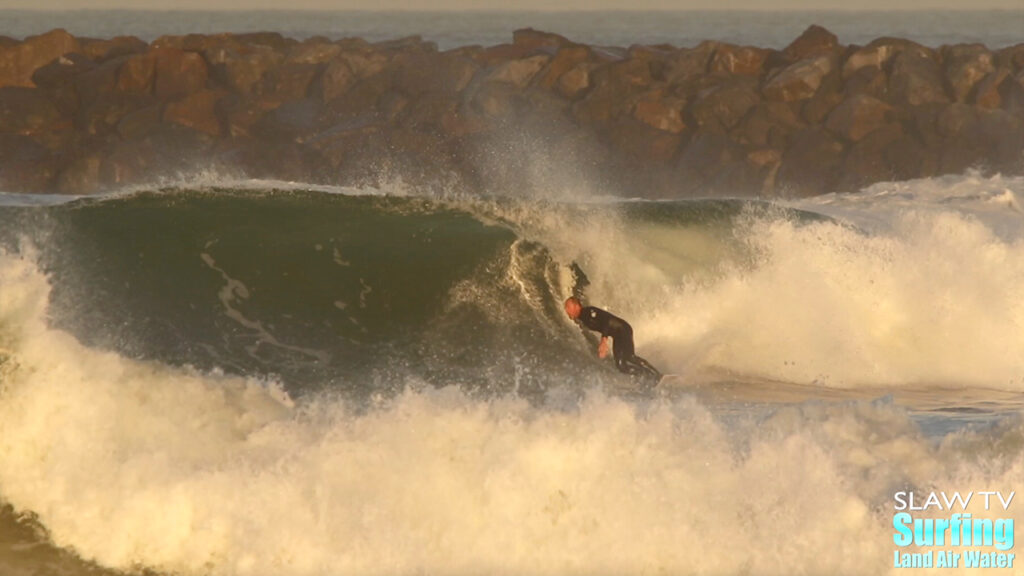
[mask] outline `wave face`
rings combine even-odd
[[[117,570],[148,569],[170,574],[538,574],[647,573],[694,574],[885,573],[892,569],[892,492],[899,489],[1012,490],[1024,475],[1024,433],[1019,395],[1024,383],[1024,229],[1020,207],[1024,179],[965,176],[875,187],[786,205],[730,200],[667,202],[518,198],[439,198],[283,188],[273,183],[193,187],[60,203],[0,198],[0,497],[23,516],[0,516],[0,537],[27,522],[41,532],[32,538],[76,554],[66,573],[90,573],[89,561]],[[637,395],[564,316],[560,302],[574,290],[633,323],[639,353],[683,383],[656,396]],[[0,548],[0,560],[16,566],[19,547]]]

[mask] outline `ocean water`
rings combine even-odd
[[[61,27],[78,36],[106,38],[121,35],[135,35],[148,42],[167,34],[274,31],[299,40],[319,35],[332,39],[357,36],[374,42],[416,35],[437,43],[441,50],[467,45],[494,45],[511,42],[513,30],[528,27],[563,34],[572,40],[595,45],[624,47],[634,44],[669,44],[686,48],[707,39],[780,49],[787,45],[811,24],[821,24],[836,34],[842,44],[865,44],[883,35],[908,38],[929,46],[958,43],[982,43],[994,49],[1024,42],[1024,7],[1015,11],[952,10],[948,11],[806,11],[534,12],[413,12],[289,11],[146,11],[124,10],[30,11],[0,10],[0,34],[19,38]]]
[[[348,190],[204,176],[158,190],[76,199],[0,196],[0,495],[8,506],[0,517],[0,561],[7,574],[92,574],[147,569],[159,574],[893,574],[893,518],[896,492],[968,491],[1018,491],[1024,474],[1024,213],[1024,177],[965,175],[877,185],[860,192],[774,205],[750,200],[633,201],[586,195],[582,190],[485,198],[425,193],[399,188]],[[590,344],[559,308],[573,289],[632,322],[639,352],[674,378],[646,393],[596,357]],[[969,510],[977,517],[1021,521],[1020,504],[984,511],[978,496]]]
[[[720,198],[654,202],[607,196],[580,171],[545,166],[537,154],[529,188],[470,196],[439,185],[426,190],[396,181],[370,189],[337,188],[199,172],[155,185],[86,197],[0,194],[0,574],[9,575],[575,575],[735,575],[1024,574],[1020,559],[1004,568],[966,567],[967,552],[1014,553],[1024,511],[1024,295],[1024,177],[970,173],[875,186],[795,201]],[[706,37],[781,48],[813,21],[827,25],[849,44],[884,35],[907,35],[929,45],[980,40],[994,47],[1018,42],[1020,13],[760,14],[585,15],[363,15],[139,13],[4,13],[1,33],[20,36],[63,25],[78,35],[159,34],[198,31],[276,29],[288,35],[395,37],[416,33],[445,45],[507,42],[513,29],[527,24],[589,42],[693,44]],[[632,322],[638,352],[672,377],[652,392],[641,389],[594,354],[594,344],[562,313],[562,300],[574,292]],[[920,509],[931,493],[974,495],[968,506],[910,511],[918,520],[967,513],[996,527],[990,542],[897,545],[898,494],[909,491]],[[897,568],[902,553],[929,555],[933,568]],[[935,567],[946,552],[963,556],[956,569]]]

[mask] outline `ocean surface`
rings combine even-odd
[[[198,173],[150,187],[82,197],[0,194],[0,575],[153,575],[737,575],[1024,574],[1024,559],[1007,568],[897,569],[893,553],[1006,552],[991,543],[972,546],[895,545],[898,492],[976,495],[964,511],[979,519],[1015,521],[1000,541],[1023,535],[1024,496],[985,509],[980,492],[1024,493],[1024,178],[971,172],[796,200],[721,199],[654,202],[611,197],[573,175],[537,177],[533,188],[475,196],[394,182],[378,188],[339,188]],[[529,24],[587,41],[693,44],[704,37],[782,47],[811,22],[826,24],[846,43],[900,34],[932,45],[978,39],[994,46],[1018,42],[1020,13],[1004,13],[928,14],[729,15],[579,16],[580,30],[548,24],[565,15],[509,15],[491,28],[476,25],[484,15],[353,15],[351,27],[306,14],[297,16],[110,13],[3,14],[4,34],[24,35],[61,25],[80,35],[157,34],[191,31],[277,29],[288,35],[397,37],[417,32],[442,44],[507,42],[512,29]],[[562,311],[562,301],[573,292],[631,322],[639,354],[672,376],[652,392],[617,373]],[[951,510],[930,508],[914,516],[948,518]]]
[[[707,39],[779,49],[785,47],[811,24],[823,25],[837,35],[841,44],[865,44],[881,36],[908,38],[930,47],[958,43],[982,43],[994,49],[1024,43],[1024,5],[1019,10],[889,11],[723,11],[633,12],[628,11],[556,12],[420,12],[216,11],[50,10],[34,11],[0,10],[0,34],[19,38],[61,27],[78,36],[104,38],[131,34],[149,42],[163,35],[202,33],[276,31],[298,40],[320,35],[332,39],[359,37],[375,42],[417,35],[437,43],[441,50],[470,45],[494,45],[511,42],[513,30],[528,27],[563,34],[572,40],[593,45],[625,47],[634,44],[667,44],[686,48]]]

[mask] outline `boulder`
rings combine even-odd
[[[525,88],[530,82],[548,63],[552,57],[542,54],[522,59],[512,60],[496,66],[485,76],[485,82],[495,82],[508,84],[520,89]]]
[[[825,125],[831,132],[853,142],[859,141],[869,134],[893,121],[893,108],[880,100],[863,94],[857,94],[846,99],[829,114]]]
[[[321,77],[321,98],[325,103],[329,103],[343,95],[355,84],[358,79],[356,75],[345,59],[335,58],[326,67]]]
[[[557,89],[558,93],[567,99],[574,100],[584,95],[591,85],[590,80],[591,73],[599,64],[588,62],[584,62],[575,66],[559,77],[557,84]]]
[[[460,92],[466,88],[480,67],[476,62],[463,56],[444,53],[431,53],[415,53],[395,58],[392,68],[392,86],[406,94],[413,97],[428,93],[442,93],[451,94]]]
[[[208,48],[205,53],[206,57],[213,66],[215,75],[220,81],[234,92],[244,95],[252,95],[268,73],[280,66],[284,60],[283,55],[271,47],[260,44],[239,44],[235,38],[230,41],[219,43]]]
[[[967,102],[975,85],[995,70],[993,64],[993,55],[981,44],[962,44],[944,48],[943,54],[946,77],[952,89],[954,100],[958,102]]]
[[[170,103],[165,108],[163,116],[165,122],[174,123],[216,137],[220,136],[224,133],[223,123],[218,113],[217,107],[218,103],[224,96],[223,92],[207,89],[203,89],[186,96],[180,100]]]
[[[770,51],[765,49],[748,46],[736,46],[728,44],[720,44],[712,55],[709,66],[709,72],[713,74],[759,76],[763,71],[765,61]]]
[[[880,99],[887,99],[888,95],[888,76],[881,68],[872,66],[866,66],[859,69],[846,77],[843,87],[843,94],[848,97],[857,94],[862,94]]]
[[[0,134],[0,192],[34,192],[43,193],[52,191],[52,184],[60,167],[58,157],[50,152],[47,148],[37,143],[27,136],[10,134]]]
[[[48,99],[41,94],[38,89],[16,86],[0,87],[0,134],[28,134],[39,131],[52,126],[61,120],[61,115],[57,107]]]
[[[838,183],[839,188],[846,190],[858,190],[869,184],[876,182],[893,180],[897,173],[889,151],[896,145],[908,145],[900,124],[888,124],[868,134],[853,145],[843,161],[843,173]]]
[[[759,148],[784,149],[787,145],[791,135],[807,128],[791,104],[775,101],[761,101],[750,111],[738,127],[733,131],[733,137],[738,142]]]
[[[831,55],[822,55],[799,61],[783,69],[768,80],[762,89],[764,96],[769,99],[787,102],[811,98],[817,91],[826,75],[830,73],[835,67],[835,57]]]
[[[333,43],[310,39],[295,46],[290,49],[284,61],[290,64],[303,64],[310,65],[325,64],[338,56],[343,50],[341,46]]]
[[[706,41],[691,49],[682,49],[669,56],[665,61],[664,80],[670,84],[684,84],[699,76],[705,75],[708,71],[712,56],[719,46],[718,42]]]
[[[633,108],[633,117],[643,123],[658,130],[676,134],[683,132],[686,127],[683,117],[683,110],[686,104],[685,100],[669,95],[663,87],[645,93],[636,98]]]
[[[152,94],[156,72],[156,56],[151,53],[130,56],[119,68],[116,87],[119,91],[137,94]]]
[[[81,47],[82,53],[92,60],[100,63],[113,58],[144,53],[148,50],[148,45],[137,37],[131,36],[120,36],[113,39],[81,41]]]
[[[700,128],[716,128],[720,130],[728,130],[737,125],[760,100],[755,90],[756,84],[737,79],[736,81],[728,82],[706,89],[699,93],[690,107],[689,112]]]
[[[33,87],[32,75],[39,68],[66,54],[80,52],[81,48],[79,42],[65,30],[56,29],[41,35],[27,37],[24,42],[4,48],[0,46],[0,87],[12,86]]]
[[[890,101],[900,105],[906,105],[917,106],[930,103],[946,103],[950,101],[944,87],[944,78],[941,70],[936,60],[928,56],[912,50],[905,50],[893,58],[888,91]]]
[[[663,163],[668,161],[674,157],[681,143],[681,138],[678,133],[657,129],[648,124],[629,117],[623,117],[614,122],[608,129],[607,138],[617,155],[626,160],[634,161]]]
[[[833,55],[839,48],[838,38],[834,34],[819,25],[811,25],[797,38],[781,52],[792,61],[797,61],[824,56]]]
[[[530,28],[514,30],[513,35],[513,45],[522,46],[531,50],[550,49],[557,51],[566,46],[574,44],[566,38],[557,34],[540,31]]]
[[[151,51],[156,57],[154,87],[154,93],[160,100],[170,100],[177,99],[205,88],[208,80],[208,67],[205,60],[200,54],[173,48],[158,48]]]
[[[310,64],[285,64],[269,71],[260,82],[258,92],[267,100],[281,103],[305,98],[309,95],[312,84],[321,70],[319,66]]]
[[[844,156],[844,146],[821,127],[811,127],[793,136],[790,147],[784,152],[782,161],[776,176],[776,188],[784,194],[799,196],[817,195],[836,191],[836,186],[842,174],[842,167]]]
[[[1000,108],[1003,103],[1003,90],[1000,89],[1009,78],[1012,83],[1011,73],[1008,68],[1002,67],[990,73],[977,84],[974,92],[973,103],[978,106],[983,108],[992,109]]]
[[[567,46],[558,50],[544,69],[538,75],[535,80],[536,84],[542,88],[549,89],[556,87],[563,76],[590,58],[590,50],[584,46]]]

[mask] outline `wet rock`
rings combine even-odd
[[[206,86],[208,78],[208,68],[206,62],[200,54],[173,48],[159,48],[151,51],[156,57],[154,87],[154,93],[160,100],[170,100],[179,98],[198,91]]]
[[[707,73],[712,56],[719,45],[717,42],[705,41],[691,49],[682,49],[672,55],[666,60],[664,74],[665,81],[671,84],[684,84]]]
[[[41,95],[37,89],[22,87],[9,86],[0,88],[0,133],[15,134],[28,134],[42,130],[60,121],[61,117],[59,110],[51,101]]]
[[[217,104],[225,96],[222,92],[206,89],[201,90],[190,94],[178,101],[170,103],[166,106],[163,116],[166,122],[178,124],[215,137],[222,135],[223,131],[223,123],[218,113]]]
[[[123,92],[139,94],[151,94],[153,90],[154,79],[156,74],[156,57],[152,54],[140,54],[128,58],[121,66],[118,71],[117,84],[117,89]]]
[[[633,117],[652,128],[674,134],[678,134],[684,131],[686,127],[683,117],[683,109],[686,103],[682,99],[669,95],[665,89],[661,88],[643,94],[636,99],[633,110]]]
[[[785,68],[768,80],[762,90],[765,98],[787,102],[811,98],[817,91],[826,75],[835,68],[835,57],[830,55],[823,55],[799,61]]]
[[[872,132],[893,121],[893,111],[892,107],[877,99],[863,94],[857,94],[846,99],[829,114],[825,125],[833,133],[850,141],[857,142]]]
[[[888,92],[891,101],[898,104],[907,104],[914,106],[931,103],[944,103],[949,102],[949,98],[945,91],[943,74],[936,60],[928,56],[912,50],[905,50],[893,59]]]
[[[690,113],[700,128],[716,128],[720,130],[728,130],[738,124],[759,101],[753,82],[731,81],[705,90],[698,94],[690,109]]]
[[[983,45],[977,44],[947,46],[943,54],[945,65],[946,77],[952,89],[954,100],[958,102],[967,102],[972,90],[977,83],[994,71],[992,54]]]
[[[206,57],[214,67],[214,74],[230,89],[242,95],[250,95],[269,72],[282,64],[284,60],[283,55],[272,48],[261,44],[241,44],[234,40],[230,42],[220,43],[207,49]]]
[[[0,87],[12,86],[33,87],[32,75],[39,68],[66,54],[80,52],[81,48],[79,42],[67,32],[61,29],[56,29],[41,35],[27,37],[24,42],[4,48],[0,47]]]
[[[844,146],[821,127],[813,127],[795,135],[790,146],[785,152],[776,177],[776,187],[782,193],[787,195],[804,196],[821,194],[836,191],[836,186],[841,176],[844,156]]]
[[[543,55],[537,55],[532,57],[506,62],[497,66],[487,74],[485,81],[503,83],[522,89],[526,87],[530,82],[550,60],[551,56]]]
[[[548,89],[554,88],[566,74],[590,58],[590,50],[583,46],[567,46],[559,50],[540,74],[536,77],[535,81],[538,86]],[[583,89],[579,87],[575,92]]]
[[[121,36],[106,40],[81,40],[81,49],[83,54],[92,60],[100,63],[113,58],[144,53],[148,50],[148,45],[137,37],[131,36]]]
[[[709,72],[713,74],[759,76],[763,71],[765,61],[770,51],[764,49],[748,46],[735,46],[727,44],[720,44],[714,52],[709,65]]]
[[[832,55],[839,48],[838,39],[835,34],[818,25],[810,25],[802,34],[782,51],[785,56],[794,61],[806,60],[806,59]]]

